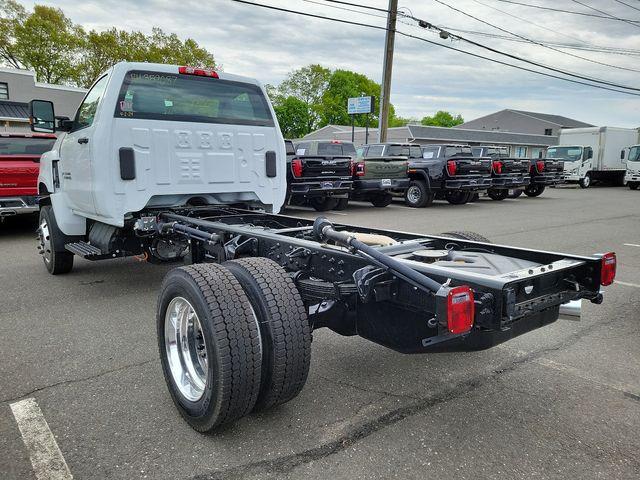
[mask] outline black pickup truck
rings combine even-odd
[[[523,193],[530,197],[536,197],[542,194],[548,186],[554,186],[564,183],[563,174],[564,168],[564,164],[563,160],[556,158],[542,158],[540,159],[532,159],[528,160],[529,164],[529,169],[530,183],[523,189],[516,190],[508,197],[513,198],[517,198]]]
[[[530,182],[530,159],[510,157],[506,147],[498,146],[479,146],[471,148],[473,155],[478,158],[490,158],[492,162],[492,184],[491,188],[487,190],[487,194],[491,199],[499,201],[503,200],[508,197],[510,190],[520,190],[526,188]]]
[[[309,205],[318,211],[327,211],[337,207],[341,199],[347,200],[352,187],[352,168],[353,159],[356,155],[355,148],[351,142],[328,141],[305,141],[294,146],[291,140],[286,140],[287,156],[287,195],[285,204],[304,205]]]
[[[491,174],[492,168],[492,161],[488,158],[474,158],[470,146],[448,144],[422,145],[422,158],[410,160],[408,172],[411,183],[405,194],[405,203],[411,207],[425,207],[431,205],[434,199],[444,199],[453,204],[465,204],[479,191],[491,188],[492,182]]]

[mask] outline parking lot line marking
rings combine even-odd
[[[35,476],[39,480],[69,480],[73,478],[54,437],[37,403],[34,398],[29,398],[11,404],[10,406],[22,436],[23,441],[28,451]]]
[[[639,247],[640,247],[640,244],[635,244],[625,243],[624,246]]]
[[[621,285],[631,287],[640,288],[640,284],[637,284],[631,283],[615,280],[615,283]]]

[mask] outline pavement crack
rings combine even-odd
[[[118,372],[137,367],[149,364],[158,360],[155,358],[147,360],[114,368],[90,376],[74,379],[64,380],[47,385],[38,387],[14,397],[10,398],[0,399],[0,403],[7,403],[17,401],[34,394],[48,389],[60,386],[74,384],[102,377],[112,373]]]
[[[384,397],[390,397],[406,399],[413,400],[422,400],[421,397],[404,394],[399,394],[390,392],[383,390],[374,389],[365,387],[352,383],[324,376],[325,375],[318,374],[317,376],[323,380],[341,386],[345,386],[359,391],[381,395]]]

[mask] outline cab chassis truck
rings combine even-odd
[[[42,156],[39,183],[40,205],[39,249],[50,274],[69,273],[75,256],[93,261],[134,255],[152,262],[182,261],[188,264],[168,271],[160,289],[156,314],[159,356],[170,395],[181,415],[195,430],[206,433],[249,414],[290,401],[302,390],[308,374],[313,330],[326,327],[342,335],[357,335],[403,353],[418,353],[440,348],[485,348],[556,321],[562,312],[579,313],[582,299],[598,304],[604,299],[601,288],[614,282],[616,263],[615,253],[580,256],[496,245],[479,235],[467,232],[426,235],[335,224],[320,216],[315,221],[277,214],[286,194],[286,162],[284,142],[263,87],[255,80],[207,70],[156,64],[118,63],[89,90],[74,119],[56,119],[50,102],[35,100],[30,103],[32,130],[60,134],[52,150]]]

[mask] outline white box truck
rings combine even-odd
[[[620,185],[624,184],[626,165],[620,153],[624,148],[639,143],[639,129],[608,127],[562,129],[559,138],[559,146],[548,148],[547,157],[552,158],[558,158],[564,160],[564,178],[566,182],[577,182],[583,188],[587,188],[595,181],[608,181]]]
[[[626,170],[625,181],[631,190],[637,190],[640,186],[640,145],[634,145],[628,148],[628,156],[626,149],[621,151],[621,157],[625,158],[626,162]]]

